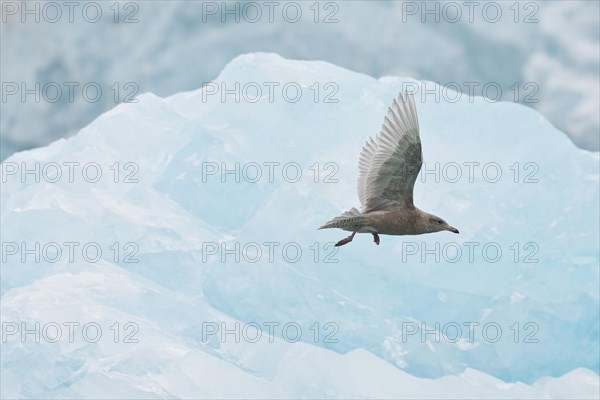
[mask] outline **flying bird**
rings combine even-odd
[[[390,235],[414,235],[444,231],[459,233],[458,229],[454,228],[441,218],[423,211],[416,207],[413,202],[413,188],[421,167],[423,158],[416,107],[412,93],[405,92],[404,96],[400,93],[389,108],[380,132],[375,138],[371,137],[364,146],[359,157],[359,175],[357,189],[362,211],[353,208],[323,225],[318,229],[337,228],[352,232],[351,235],[337,242],[334,246],[342,246],[352,241],[356,233],[372,233],[375,244],[380,245],[379,234]]]

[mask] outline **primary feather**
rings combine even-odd
[[[389,108],[380,132],[375,138],[370,138],[362,149],[359,159],[358,193],[363,213],[374,211],[392,210],[402,208],[413,208],[413,188],[422,164],[422,152],[417,115],[413,95],[405,92],[405,96],[400,93]]]

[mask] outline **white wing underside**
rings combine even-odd
[[[417,114],[413,94],[405,93],[404,98],[400,93],[389,108],[380,132],[375,138],[370,138],[362,149],[359,159],[358,193],[363,212],[382,210],[390,210],[414,207],[413,200],[413,188],[422,163],[422,153]]]

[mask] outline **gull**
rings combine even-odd
[[[372,233],[375,244],[380,245],[380,235],[416,235],[444,231],[459,233],[458,229],[454,228],[441,218],[423,211],[416,207],[413,202],[413,189],[422,164],[423,159],[416,108],[412,93],[405,92],[403,97],[400,92],[389,108],[380,132],[375,138],[371,137],[364,146],[359,157],[359,175],[357,189],[362,211],[353,208],[323,225],[318,229],[337,228],[352,232],[351,235],[337,242],[334,246],[342,246],[352,241],[356,233]]]

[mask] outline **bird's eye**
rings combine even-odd
[[[438,225],[439,224],[442,224],[442,221],[441,220],[437,220]]]

